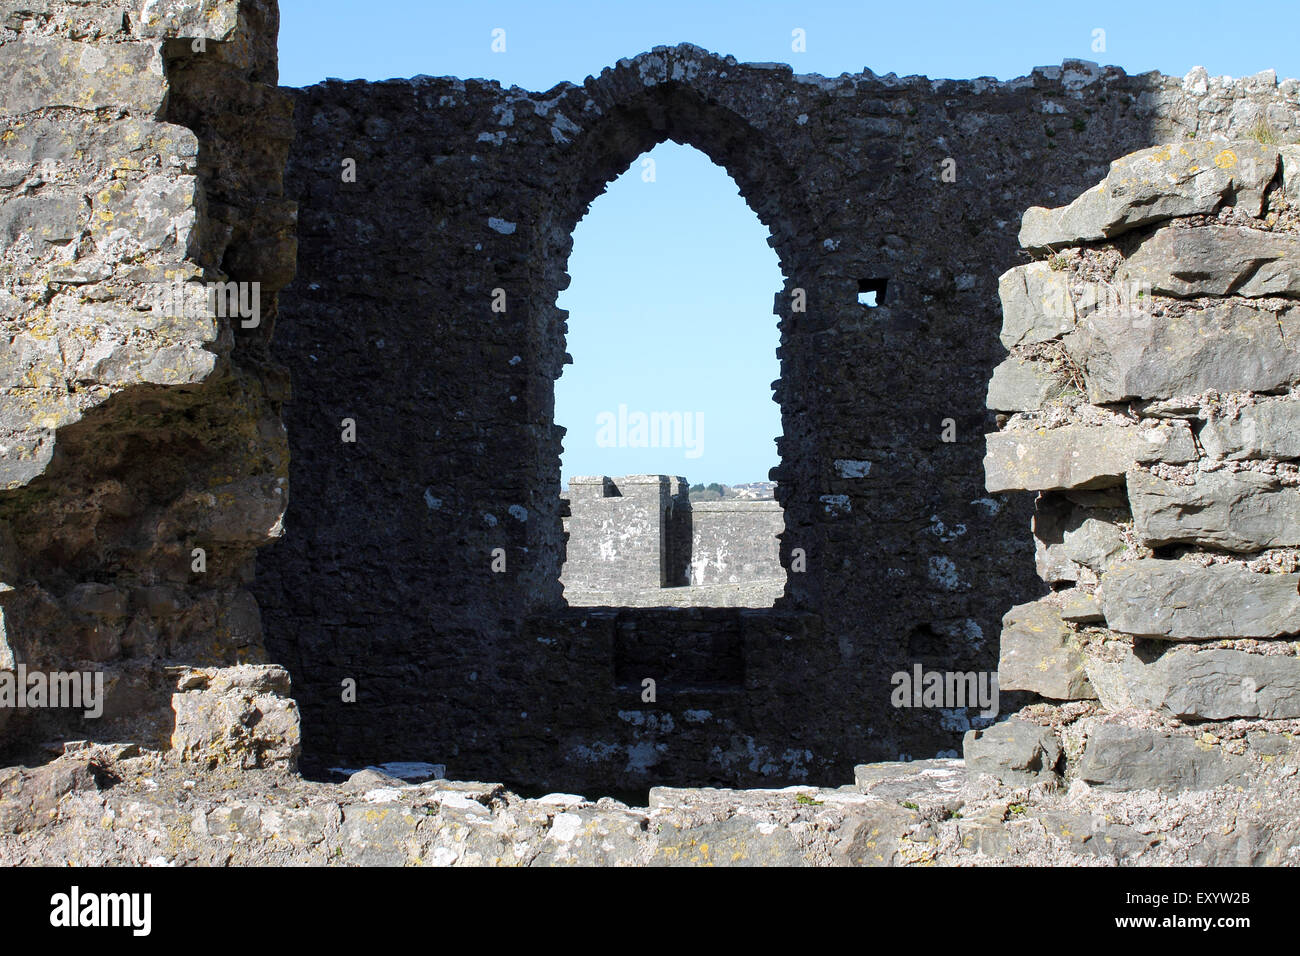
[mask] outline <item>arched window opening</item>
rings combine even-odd
[[[698,150],[668,142],[639,157],[595,202],[575,230],[569,271],[573,281],[558,301],[568,312],[567,349],[573,360],[556,385],[556,421],[566,427],[562,463],[566,557],[561,579],[569,606],[770,606],[786,587],[777,538],[785,521],[768,471],[779,463],[774,439],[781,433],[780,411],[771,390],[780,373],[776,350],[780,338],[772,304],[783,283],[778,257],[768,243],[769,234],[725,171]]]

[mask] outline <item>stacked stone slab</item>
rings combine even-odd
[[[966,735],[966,756],[972,768],[1017,781],[1067,779],[1108,787],[1204,788],[1244,780],[1270,755],[1275,732],[1294,732],[1300,707],[1300,453],[1300,148],[1249,140],[1186,141],[1144,149],[1113,162],[1106,179],[1064,207],[1026,211],[1019,242],[1036,257],[1001,276],[1002,341],[1011,354],[993,373],[987,400],[1001,427],[987,438],[986,479],[989,492],[1037,491],[1033,530],[1038,574],[1052,587],[1047,597],[1012,608],[1002,621],[1000,689],[1032,692],[1044,700],[999,726]]]
[[[0,710],[1,746],[6,752],[68,733],[94,737],[129,732],[142,742],[167,739],[175,678],[166,665],[220,665],[265,658],[257,603],[248,589],[255,549],[278,536],[287,493],[287,445],[279,415],[287,376],[267,356],[277,292],[293,275],[295,206],[283,198],[282,173],[291,132],[289,99],[275,88],[278,14],[274,0],[163,0],[145,3],[39,0],[0,6],[0,668],[104,671],[108,698],[102,719],[79,728],[67,713]],[[207,283],[246,283],[248,318],[208,294]]]

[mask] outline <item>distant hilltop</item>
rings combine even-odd
[[[735,500],[770,500],[774,498],[776,483],[771,481],[757,481],[731,485],[716,483],[691,485],[689,494],[692,501],[737,499]]]

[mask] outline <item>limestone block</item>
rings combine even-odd
[[[0,243],[6,246],[12,245],[22,237],[29,237],[37,245],[36,254],[42,254],[44,244],[65,244],[77,236],[80,230],[79,222],[85,205],[80,198],[72,194],[43,190],[35,195],[23,195],[11,197],[0,203]]]
[[[1130,651],[1117,662],[1087,661],[1087,672],[1103,704],[1110,710],[1133,708],[1159,711],[1181,719],[1224,720],[1243,718],[1286,719],[1300,718],[1300,658],[1279,654],[1261,654],[1221,648],[1200,648],[1194,645],[1173,645],[1153,660],[1145,660]]]
[[[1161,422],[1150,428],[1140,426],[1071,424],[1051,429],[1013,429],[988,435],[985,462],[986,488],[991,492],[1015,490],[1058,490],[1099,487],[1117,483],[1134,462],[1184,463],[1196,459],[1196,449],[1186,422]]]
[[[299,717],[297,703],[287,696],[290,689],[288,672],[277,665],[241,665],[229,668],[188,671],[178,682],[178,691],[171,700],[177,717],[171,744],[181,759],[213,766],[228,765],[246,769],[272,767],[295,769],[301,748]]]
[[[1090,623],[1105,622],[1099,599],[1093,594],[1075,588],[1060,593],[1061,605],[1060,617],[1066,621],[1080,623]]]
[[[1283,192],[1288,201],[1294,206],[1300,206],[1300,145],[1292,144],[1279,147],[1283,174]]]
[[[1300,574],[1256,574],[1240,566],[1226,564],[1203,567],[1182,560],[1144,559],[1117,565],[1102,576],[1099,592],[1108,627],[1124,633],[1170,640],[1241,637],[1246,638],[1271,638],[1300,633]]]
[[[1003,324],[999,339],[1008,350],[1017,345],[1028,345],[1052,339],[1072,329],[1076,320],[1076,309],[1070,293],[1068,272],[1052,270],[1048,262],[1034,262],[1008,270],[999,279],[999,295],[1003,312]]]
[[[1018,690],[1029,691],[1054,700],[1094,699],[1096,695],[1089,684],[1084,669],[1083,656],[1072,631],[1061,619],[1058,608],[1046,599],[1013,607],[1004,617],[1000,643],[999,686],[1000,691]]]
[[[1225,753],[1220,748],[1183,736],[1171,736],[1151,730],[1119,724],[1094,724],[1089,731],[1087,743],[1075,775],[1089,784],[1114,789],[1202,790],[1247,779],[1251,766],[1247,758]]]
[[[167,0],[167,3],[143,4],[136,31],[140,36],[193,38],[200,37],[221,41],[230,39],[238,26],[241,0]]]
[[[1233,460],[1272,458],[1281,459],[1300,458],[1300,398],[1290,396],[1260,402],[1242,408],[1233,416],[1218,416],[1210,419],[1201,431],[1199,437],[1203,447],[1211,457]]]
[[[994,369],[987,393],[986,406],[991,409],[1008,412],[1037,410],[1067,391],[1069,387],[1050,368],[1046,363],[1026,360],[1016,356],[1010,356]]]
[[[1096,404],[1197,394],[1212,389],[1224,392],[1240,390],[1269,391],[1300,380],[1300,308],[1291,308],[1277,314],[1234,301],[1173,317],[1099,312],[1086,317],[1062,342],[1073,359],[1084,370],[1089,400]]]
[[[1147,545],[1154,548],[1177,541],[1241,552],[1300,545],[1300,488],[1284,486],[1277,477],[1257,472],[1212,472],[1195,474],[1195,483],[1186,485],[1162,479],[1139,468],[1129,472],[1127,483],[1137,536]]]
[[[1238,226],[1211,225],[1193,228],[1164,227],[1143,242],[1130,258],[1121,266],[1120,275],[1128,281],[1148,285],[1153,293],[1181,297],[1237,295],[1247,297],[1300,295],[1300,237],[1285,233],[1274,233]]]
[[[1026,249],[1044,250],[1112,237],[1135,227],[1174,217],[1212,212],[1235,193],[1235,204],[1252,217],[1260,214],[1264,189],[1278,172],[1279,152],[1275,147],[1250,141],[1223,142],[1202,141],[1153,146],[1113,161],[1106,178],[1066,206],[1054,208],[1032,207],[1024,213],[1018,241]]]
[[[968,731],[964,736],[963,749],[968,774],[989,773],[1008,785],[1029,784],[1058,779],[1057,769],[1063,751],[1059,740],[1053,730],[1013,718],[983,730]]]
[[[158,44],[134,43],[89,44],[51,36],[23,36],[0,46],[0,113],[19,114],[49,106],[65,106],[88,110],[116,107],[155,115],[162,109],[166,92],[161,51]]]
[[[1059,494],[1046,494],[1036,502],[1033,524],[1036,569],[1042,579],[1050,583],[1079,580],[1083,567],[1098,573],[1118,560],[1126,551],[1126,543],[1119,528],[1113,519],[1128,513],[1115,509],[1096,509],[1080,507]]]
[[[116,255],[121,258],[148,253],[165,253],[178,258],[190,257],[197,252],[198,205],[202,200],[197,177],[188,175],[173,177],[157,173],[137,182],[116,180],[94,197],[91,231],[96,243],[101,246],[111,241]]]

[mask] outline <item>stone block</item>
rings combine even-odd
[[[1211,225],[1192,228],[1166,226],[1144,241],[1120,269],[1120,278],[1149,286],[1153,293],[1178,297],[1217,296],[1235,295],[1250,298],[1269,296],[1300,296],[1300,236],[1287,233],[1275,233],[1238,226]]]
[[[1069,274],[1062,270],[1053,270],[1047,262],[1035,262],[1010,269],[999,278],[999,293],[1003,314],[1003,324],[999,339],[1006,348],[1043,342],[1058,337],[1073,328],[1076,320],[1076,311],[1069,287]]]
[[[1276,175],[1280,157],[1276,147],[1249,141],[1222,142],[1196,141],[1154,146],[1114,160],[1106,178],[1066,206],[1054,208],[1032,207],[1025,212],[1018,240],[1023,248],[1040,251],[1113,237],[1136,227],[1175,217],[1211,213],[1228,200],[1253,217],[1260,214],[1264,189]]]
[[[1108,628],[1124,633],[1176,641],[1215,638],[1272,638],[1300,633],[1300,574],[1276,574],[1254,573],[1238,565],[1223,564],[1204,567],[1182,560],[1144,559],[1117,565],[1102,576],[1099,592]]]
[[[89,44],[52,36],[23,36],[0,46],[0,113],[20,114],[46,107],[63,106],[86,110],[120,108],[155,115],[163,108],[166,91],[161,51],[157,44],[130,43]]]
[[[190,670],[178,681],[178,693],[171,698],[176,719],[171,745],[181,759],[211,766],[226,765],[245,769],[277,767],[294,771],[302,747],[297,703],[286,696],[289,691],[289,673],[277,665],[241,665],[222,669]]]
[[[1000,691],[1029,691],[1054,700],[1094,699],[1096,695],[1089,683],[1084,668],[1084,658],[1074,633],[1061,619],[1059,609],[1048,599],[1015,606],[1004,616],[1001,634],[998,682]]]
[[[1008,412],[1037,410],[1057,398],[1069,392],[1069,386],[1043,362],[1026,360],[1012,355],[994,369],[987,393],[986,406],[991,409]]]
[[[1119,790],[1152,789],[1167,791],[1203,790],[1231,783],[1246,784],[1251,767],[1248,758],[1226,753],[1220,748],[1186,736],[1173,736],[1146,729],[1120,724],[1094,724],[1089,730],[1087,743],[1074,775],[1091,785]]]
[[[1300,658],[1284,654],[1261,654],[1221,648],[1199,648],[1193,645],[1174,645],[1149,661],[1129,651],[1116,662],[1088,662],[1087,670],[1103,704],[1112,711],[1133,708],[1157,711],[1185,720],[1278,719],[1300,719]]]
[[[1300,487],[1285,486],[1277,476],[1256,472],[1204,472],[1193,475],[1194,483],[1186,484],[1165,480],[1139,468],[1128,474],[1127,484],[1134,520],[1134,531],[1144,544],[1154,548],[1173,543],[1187,543],[1239,552],[1300,545]]]
[[[967,772],[972,775],[984,773],[989,774],[1010,785],[1023,785],[1059,779],[1057,771],[1063,751],[1059,740],[1053,730],[1014,717],[983,730],[973,730],[966,733],[963,742]]]
[[[1217,415],[1209,419],[1201,430],[1199,438],[1206,452],[1212,457],[1239,460],[1271,458],[1282,459],[1300,458],[1300,400],[1293,396],[1262,400],[1255,404],[1243,407],[1233,415]]]
[[[1068,353],[1084,371],[1089,400],[1097,404],[1198,394],[1212,389],[1222,392],[1244,390],[1269,391],[1300,380],[1300,306],[1275,313],[1234,301],[1176,316],[1099,312],[1089,315],[1063,341]]]
[[[985,462],[986,488],[991,492],[1018,490],[1059,490],[1102,487],[1117,484],[1134,462],[1185,463],[1198,457],[1190,431],[1185,421],[1162,422],[1151,428],[1141,426],[1068,424],[1057,428],[1017,428],[988,435]]]

